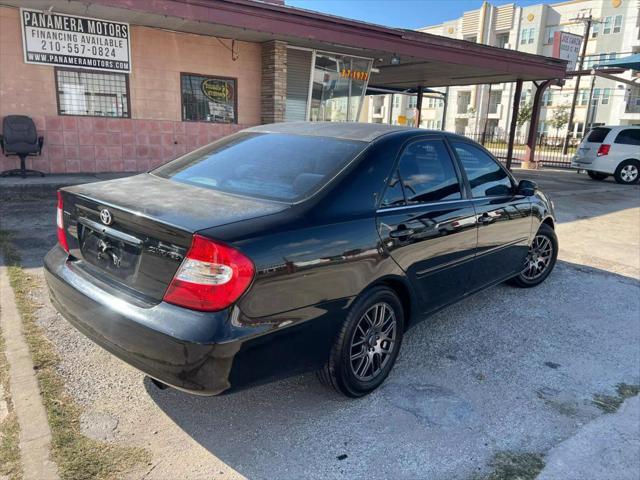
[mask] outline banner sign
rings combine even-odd
[[[51,12],[51,13],[21,8],[21,17],[24,57],[24,63],[41,64],[122,72],[131,72],[130,49],[130,24]]]
[[[567,71],[574,71],[576,70],[582,42],[583,38],[582,36],[562,31],[554,32],[553,53],[553,57],[569,61],[568,62]]]

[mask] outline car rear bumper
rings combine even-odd
[[[113,291],[92,277],[88,277],[67,255],[60,247],[56,246],[45,257],[45,276],[53,305],[74,327],[103,348],[151,377],[178,389],[201,395],[216,395],[233,388],[238,388],[279,378],[317,367],[326,360],[331,340],[349,303],[349,298],[286,313],[286,319],[274,318],[246,319],[236,307],[218,312],[197,312],[162,302],[156,305],[144,306],[119,291]]]
[[[205,314],[184,309],[164,303],[146,308],[128,300],[124,295],[117,296],[89,281],[80,269],[74,268],[73,262],[68,262],[66,253],[56,245],[45,257],[45,275],[52,303],[71,324],[97,344],[126,362],[159,381],[189,392],[207,395],[218,394],[229,388],[229,370],[235,354],[239,348],[238,341],[221,344],[213,342],[229,316],[228,311]]]

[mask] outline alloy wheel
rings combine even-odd
[[[635,165],[630,164],[623,167],[620,172],[620,176],[625,183],[630,183],[636,180],[639,174],[638,167]]]
[[[543,275],[550,265],[553,254],[553,246],[550,239],[544,235],[536,235],[533,241],[525,260],[525,265],[521,273],[522,277],[527,280],[531,281],[536,279]]]
[[[376,377],[390,361],[397,335],[397,321],[394,311],[389,304],[383,302],[376,304],[369,308],[359,320],[353,333],[349,352],[351,369],[356,378],[362,381],[368,381]]]

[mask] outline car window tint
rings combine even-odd
[[[502,196],[511,194],[513,190],[513,186],[511,180],[508,175],[498,163],[486,153],[479,148],[467,143],[459,142],[452,142],[458,156],[466,173],[471,189],[473,197],[496,196]]]
[[[461,193],[458,179],[448,149],[442,140],[430,140],[428,141],[417,141],[408,145],[402,153],[399,164],[399,173],[408,203],[427,202],[461,199]]]
[[[618,144],[635,145],[640,145],[640,129],[627,129],[621,131],[617,136],[614,143]]]
[[[610,131],[610,128],[602,128],[598,127],[590,131],[587,137],[587,142],[594,143],[602,143]]]
[[[381,206],[385,207],[396,206],[400,206],[405,204],[405,199],[400,180],[397,170],[390,178],[381,203]]]
[[[295,201],[309,195],[326,183],[366,147],[367,142],[341,140],[333,138],[284,134],[263,134],[246,132],[227,137],[158,168],[150,173],[176,181],[236,194],[286,201]]]

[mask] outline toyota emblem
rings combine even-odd
[[[101,220],[103,224],[108,225],[112,224],[113,218],[110,212],[106,209],[102,209],[100,212],[100,220]]]

